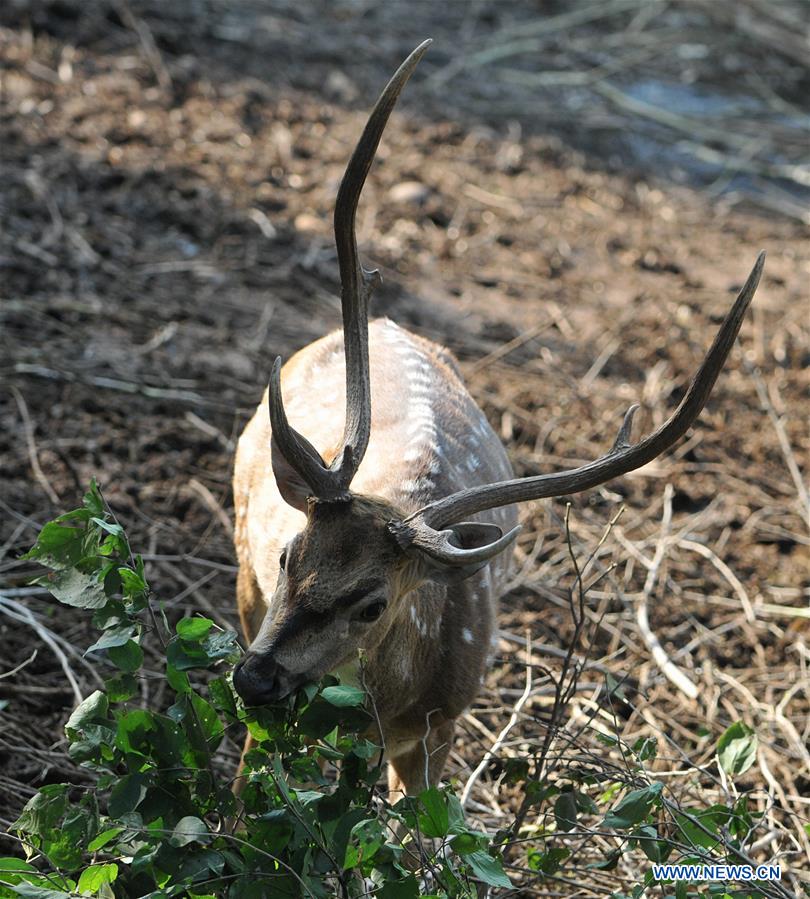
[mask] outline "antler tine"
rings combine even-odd
[[[370,381],[368,355],[368,311],[370,296],[381,278],[378,271],[365,271],[359,261],[355,231],[355,218],[360,195],[385,127],[399,95],[431,42],[427,39],[415,49],[400,66],[380,95],[345,171],[337,196],[334,217],[334,226],[342,289],[341,293],[346,367],[346,420],[342,444],[343,449],[332,462],[331,469],[336,472],[343,487],[347,489],[363,458],[369,441],[371,412],[370,403]]]
[[[321,456],[312,444],[289,424],[283,404],[280,381],[281,357],[276,357],[271,372],[269,387],[269,411],[273,444],[312,490],[314,495],[324,499],[335,498],[335,477],[327,468]]]
[[[614,445],[607,454],[579,468],[527,478],[507,481],[464,490],[425,506],[407,518],[403,523],[415,536],[425,529],[434,531],[481,511],[528,500],[568,495],[592,488],[644,465],[664,452],[683,436],[699,415],[708,398],[739,331],[746,311],[757,288],[764,265],[765,253],[761,252],[746,282],[716,336],[712,345],[677,409],[661,427],[636,444],[630,445],[628,441],[635,406],[628,410]],[[425,538],[413,536],[412,541],[421,543]]]

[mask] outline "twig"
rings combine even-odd
[[[559,15],[540,19],[532,23],[522,23],[520,28],[506,29],[489,38],[488,46],[481,51],[459,55],[450,63],[426,79],[432,87],[439,87],[463,71],[482,67],[498,60],[529,51],[535,51],[544,47],[543,38],[553,33],[607,17],[619,12],[640,7],[642,0],[612,0],[612,2],[601,2],[577,8]]]
[[[504,344],[480,359],[467,368],[468,376],[472,376],[496,361],[500,360],[517,348],[532,340],[549,327],[551,321],[545,321]]]
[[[80,383],[95,387],[131,394],[139,394],[151,399],[163,399],[211,408],[232,410],[233,407],[221,402],[208,399],[189,391],[169,388],[160,388],[109,377],[80,375],[67,371],[59,371],[36,364],[26,363],[15,363],[14,369],[16,373],[29,375],[46,379],[74,383]]]
[[[201,499],[206,506],[216,517],[230,538],[232,539],[234,535],[234,531],[233,526],[228,516],[224,511],[220,503],[213,495],[209,489],[196,478],[192,478],[188,484],[189,488]]]
[[[11,677],[17,673],[35,660],[39,650],[35,647],[30,657],[16,666],[12,669],[6,672],[0,674],[0,679]]]
[[[791,446],[781,418],[777,414],[759,369],[754,365],[744,358],[743,363],[754,383],[760,403],[770,419],[777,436],[786,463],[800,500],[804,508],[804,515],[809,530],[810,528],[810,494],[800,470]]]
[[[12,618],[25,623],[34,629],[40,638],[51,650],[58,660],[71,686],[77,705],[81,703],[84,699],[81,689],[67,658],[54,639],[55,635],[42,625],[27,608],[7,598],[0,594],[0,611]]]
[[[663,513],[659,538],[651,566],[648,572],[642,592],[636,605],[636,620],[638,629],[654,660],[666,677],[679,689],[693,701],[698,695],[697,687],[669,658],[649,624],[648,603],[657,580],[659,570],[666,553],[672,516],[672,502],[674,491],[671,483],[667,483],[664,493]]]
[[[58,506],[61,501],[40,467],[34,433],[34,427],[25,400],[21,393],[16,387],[12,386],[11,390],[15,398],[23,423],[30,463],[36,479],[54,505]]]
[[[425,731],[421,741],[424,752],[425,761],[424,765],[425,785],[425,790],[430,787],[429,765],[431,753],[428,748],[427,741],[430,735],[431,727],[430,719],[433,714],[442,711],[438,707],[428,711],[425,716]]]
[[[151,31],[144,21],[134,16],[126,0],[114,0],[115,7],[123,23],[129,28],[134,31],[139,40],[146,58],[160,86],[165,92],[172,88],[172,79],[160,53]]]
[[[803,618],[810,619],[810,607],[804,607],[782,606],[776,604],[766,603],[757,603],[757,612],[777,616],[789,618]]]
[[[749,597],[743,585],[726,563],[721,559],[707,546],[691,540],[682,539],[677,542],[679,547],[693,551],[709,560],[728,582],[739,598],[747,619],[751,623],[756,622],[756,615]]]

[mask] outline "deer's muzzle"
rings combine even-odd
[[[292,691],[294,684],[288,673],[268,654],[248,652],[234,668],[233,681],[234,687],[247,706],[265,705],[284,698]]]

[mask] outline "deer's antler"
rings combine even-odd
[[[325,501],[347,499],[350,484],[366,452],[370,433],[371,408],[368,345],[368,311],[370,296],[381,278],[378,271],[366,271],[359,262],[355,231],[355,218],[360,195],[388,119],[401,92],[431,42],[427,39],[408,56],[385,87],[372,112],[345,171],[338,193],[334,216],[334,228],[342,287],[341,292],[346,371],[346,419],[341,447],[328,467],[314,446],[289,425],[283,407],[280,384],[280,358],[275,361],[270,383],[270,415],[273,438],[277,448],[310,488],[313,496]]]
[[[628,410],[612,448],[602,457],[575,469],[478,486],[460,491],[431,503],[399,522],[392,523],[391,528],[401,545],[421,548],[434,558],[452,565],[465,565],[472,561],[479,561],[483,551],[490,550],[490,558],[503,548],[504,537],[484,547],[465,549],[458,546],[454,533],[444,529],[466,517],[485,510],[534,499],[564,496],[592,488],[643,466],[663,453],[679,440],[696,420],[707,400],[737,336],[747,309],[754,295],[763,269],[765,253],[761,251],[753,268],[681,402],[667,421],[650,435],[635,444],[629,442],[635,405]],[[517,531],[510,534],[513,539]]]

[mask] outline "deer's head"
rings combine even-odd
[[[401,598],[428,578],[445,583],[471,575],[513,542],[519,528],[504,533],[496,525],[461,520],[483,511],[532,499],[563,496],[589,489],[642,466],[663,453],[686,433],[701,411],[732,346],[759,281],[765,254],[761,254],[677,409],[661,427],[634,445],[629,442],[635,405],[628,410],[612,448],[601,458],[575,469],[469,488],[439,499],[408,516],[385,499],[352,494],[349,487],[368,447],[371,409],[368,346],[368,304],[380,274],[363,270],[358,258],[354,221],[361,190],[394,103],[430,42],[424,42],[405,60],[384,90],[372,112],[341,182],[335,209],[335,232],[341,278],[346,377],[346,421],[341,445],[328,464],[311,442],[290,426],[283,407],[280,380],[281,359],[274,361],[269,390],[273,473],[283,500],[307,514],[306,526],[283,550],[277,586],[260,632],[234,673],[234,686],[249,705],[279,700],[306,681],[314,680],[355,657],[359,649],[377,646],[401,610]]]
[[[395,525],[403,523],[404,514],[384,498],[351,494],[344,499],[325,501],[310,497],[306,500],[306,525],[281,552],[277,585],[258,635],[234,673],[234,685],[247,703],[258,705],[282,698],[301,685],[358,658],[358,649],[369,651],[377,647],[403,609],[402,599],[425,580],[448,582],[471,575],[512,541],[518,529],[505,535],[496,526],[480,523],[460,523],[449,527],[441,540],[448,539],[445,551],[436,548],[433,555],[398,538]]]

